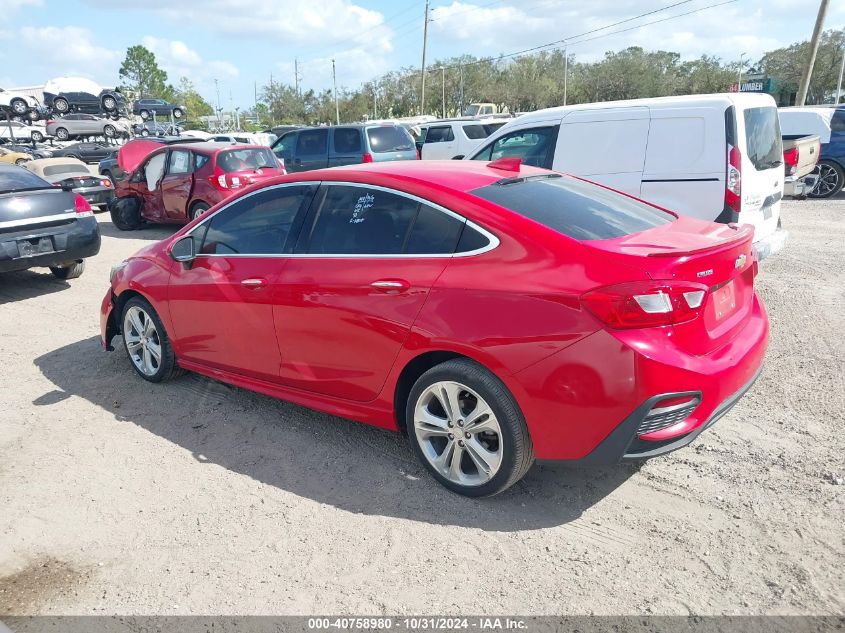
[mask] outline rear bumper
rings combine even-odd
[[[753,245],[757,253],[758,261],[761,261],[766,258],[779,252],[782,250],[788,237],[788,231],[782,228],[778,228],[775,232],[753,243]]]
[[[99,252],[101,239],[97,220],[93,217],[83,217],[66,224],[55,226],[24,228],[18,231],[0,234],[0,272],[20,271],[36,267],[58,266],[95,255]],[[47,244],[41,238],[48,238],[51,251],[40,252],[36,250],[33,254],[24,256],[19,245],[23,240],[35,244]]]
[[[96,206],[107,206],[114,197],[114,190],[110,188],[101,188],[79,188],[74,190],[75,192],[80,194],[89,204]]]
[[[784,197],[803,197],[809,194],[812,190],[815,184],[815,179],[806,176],[799,178],[792,176],[787,176],[784,180]]]

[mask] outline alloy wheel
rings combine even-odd
[[[14,102],[12,107],[13,111],[18,114],[25,114],[27,110],[27,105],[23,102],[18,100]]]
[[[158,372],[162,361],[162,343],[154,321],[146,311],[137,306],[132,306],[125,314],[123,328],[123,333],[128,353],[133,363],[139,371],[148,376],[152,376]]]
[[[828,164],[823,163],[819,165],[819,175],[817,184],[812,193],[819,197],[825,197],[832,194],[839,186],[839,175],[836,169],[832,166]]]
[[[416,403],[414,413],[414,433],[424,456],[439,473],[453,483],[465,486],[478,486],[487,482],[495,476],[501,466],[503,451],[503,434],[495,414],[486,401],[474,391],[461,383],[449,381],[441,381],[433,384],[423,391]]]

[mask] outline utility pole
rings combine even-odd
[[[463,66],[461,65],[459,66],[460,74],[460,114],[462,115],[464,111],[464,85],[463,70]]]
[[[220,96],[218,79],[216,77],[214,80],[216,92],[217,102],[216,104],[217,108],[216,107],[218,122],[218,127],[220,124],[220,113],[221,109],[220,102]]]
[[[375,81],[373,83],[373,118],[374,120],[378,118],[377,109],[377,85]]]
[[[840,102],[840,96],[842,91],[843,71],[845,71],[845,40],[843,40],[842,53],[842,58],[837,84],[837,90],[836,94],[835,105],[838,105]]]
[[[295,88],[297,96],[301,96],[300,91],[300,77],[298,69],[298,60],[299,59],[295,58]]]
[[[568,77],[568,50],[565,45],[564,52],[564,94],[563,105],[566,106],[567,104],[567,99]]]
[[[821,0],[810,44],[810,49],[805,70],[802,76],[799,92],[795,105],[800,106],[805,105],[808,90],[819,45],[822,30],[827,10],[829,4],[829,0]]]
[[[741,79],[743,68],[743,59],[748,53],[744,52],[740,54],[740,59],[738,69],[737,92],[741,92]]]
[[[337,90],[336,81],[336,76],[335,59],[332,59],[333,86],[334,92],[334,97],[336,109],[336,124],[339,125],[339,107]]]
[[[421,87],[420,115],[425,114],[425,90],[426,68],[427,29],[429,18],[429,0],[426,0],[424,19],[424,33],[422,53],[421,74],[422,74]]]
[[[442,105],[443,119],[447,118],[446,106],[445,89],[445,67],[441,66],[442,91]]]

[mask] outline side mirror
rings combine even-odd
[[[175,261],[185,263],[193,261],[196,257],[194,240],[192,236],[189,235],[181,238],[173,243],[170,248],[169,253],[170,257]]]

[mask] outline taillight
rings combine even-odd
[[[799,152],[797,146],[783,151],[783,154],[785,166],[785,172],[787,176],[794,174],[795,170],[796,170],[799,158]]]
[[[362,155],[362,163],[371,163],[373,162],[373,158],[372,154],[368,153],[366,153]]]
[[[215,169],[214,174],[208,178],[209,181],[212,185],[221,190],[228,191],[229,189],[229,185],[226,178],[226,174],[219,169]]]
[[[729,208],[738,213],[741,209],[741,154],[738,148],[735,146],[728,145],[728,149],[726,177],[725,202]]]
[[[83,197],[79,194],[75,194],[74,200],[74,204],[75,210],[77,217],[93,217],[93,213],[92,208],[88,201]]]
[[[642,281],[625,283],[601,288],[588,292],[581,297],[582,304],[599,319],[612,328],[621,329],[664,326],[694,320],[702,310],[708,289],[706,285],[689,282],[657,281]]]
[[[112,182],[108,179],[104,179],[100,181],[100,186],[105,187],[112,187]]]

